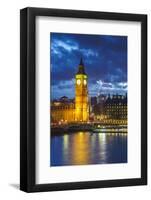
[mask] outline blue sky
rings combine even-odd
[[[122,94],[126,93],[127,89],[127,36],[96,35],[78,34],[54,33],[50,33],[50,58],[51,80],[51,99],[58,98],[62,96],[67,96],[72,99],[75,96],[74,91],[74,78],[77,71],[81,56],[85,66],[85,70],[88,76],[88,87],[90,96],[95,96],[99,93],[108,94],[108,93],[113,94],[119,93]]]

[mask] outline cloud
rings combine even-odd
[[[108,94],[106,93],[114,94],[118,93],[123,94],[127,92],[127,88],[128,86],[127,82],[111,82],[113,83],[109,82],[104,82],[100,80],[96,82],[96,86],[97,84],[96,88],[98,89],[96,93],[98,94],[101,93]]]
[[[88,58],[91,56],[92,57],[98,57],[98,53],[95,49],[95,51],[91,49],[81,49],[80,52],[81,50],[81,55],[82,55]]]
[[[69,80],[61,81],[54,85],[51,85],[51,97],[52,99],[59,98],[60,98],[65,95],[66,96],[72,98],[76,95],[74,95],[75,88],[75,84],[74,86],[75,81],[76,80],[73,79]]]
[[[82,55],[85,67],[85,70],[88,76],[89,86],[89,93],[94,95],[100,91],[100,84],[97,83],[101,80],[102,82],[102,90],[108,92],[121,92],[127,89],[127,86],[121,84],[127,83],[127,37],[125,36],[94,35],[80,34],[53,33],[52,33],[50,35],[50,51],[51,73],[51,84],[53,88],[53,96],[74,96],[74,85],[75,84],[71,85],[71,80],[74,79],[75,75],[78,70],[78,66]]]
[[[65,42],[61,40],[54,39],[52,42],[52,43],[51,47],[53,51],[58,52],[60,47],[61,48],[62,48],[67,51],[71,52],[73,50],[77,50],[78,48],[78,44],[74,42],[73,42],[70,40],[68,40]]]

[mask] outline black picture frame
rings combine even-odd
[[[139,14],[126,14],[120,13],[102,12],[70,10],[57,9],[39,8],[35,8],[29,7],[21,10],[20,13],[20,190],[27,192],[38,192],[49,191],[81,189],[115,187],[127,186],[140,185],[147,185],[147,15]],[[77,182],[64,183],[36,184],[35,179],[36,173],[35,153],[36,155],[35,144],[36,131],[35,126],[35,113],[36,109],[35,105],[36,99],[35,90],[36,86],[35,83],[36,78],[35,71],[36,73],[35,56],[35,20],[37,16],[51,16],[58,17],[75,18],[92,19],[115,20],[137,22],[141,22],[141,91],[141,156],[141,178],[124,179],[116,180],[108,180]]]

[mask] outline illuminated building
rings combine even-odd
[[[120,95],[116,94],[118,95],[109,96],[99,101],[100,102],[96,104],[91,108],[93,108],[92,111],[94,117],[92,118],[95,120],[100,120],[105,123],[110,123],[108,124],[117,122],[115,123],[127,124],[127,95]],[[103,95],[102,96],[103,98]]]
[[[123,120],[127,119],[127,95],[123,96],[125,95],[120,95],[116,94],[118,95],[114,95],[111,97],[109,96],[106,101],[105,104],[105,111],[107,118],[112,119],[119,119]]]
[[[75,120],[78,121],[88,121],[89,117],[89,106],[88,91],[87,84],[88,78],[85,72],[84,65],[82,59],[81,60],[79,66],[79,68],[75,78],[76,78],[75,87]]]
[[[72,102],[68,99],[66,97],[66,101],[62,99],[65,97],[61,97],[59,101],[53,101],[51,104],[51,122],[56,123],[58,122],[63,123],[70,122],[74,121],[75,113],[75,106],[74,102]]]
[[[85,72],[84,65],[82,60],[82,58],[78,67],[78,71],[75,76],[75,99],[76,100],[72,101],[65,96],[61,97],[59,100],[53,101],[51,103],[51,122],[58,122],[62,123],[71,122],[81,122],[88,121],[89,119],[89,106],[88,93],[88,89],[87,84],[88,78]]]

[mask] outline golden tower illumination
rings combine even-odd
[[[89,106],[88,93],[87,82],[88,78],[86,74],[84,69],[84,65],[81,57],[80,63],[78,69],[78,71],[75,77],[76,81],[75,79],[75,120],[78,121],[88,121],[89,117]]]

